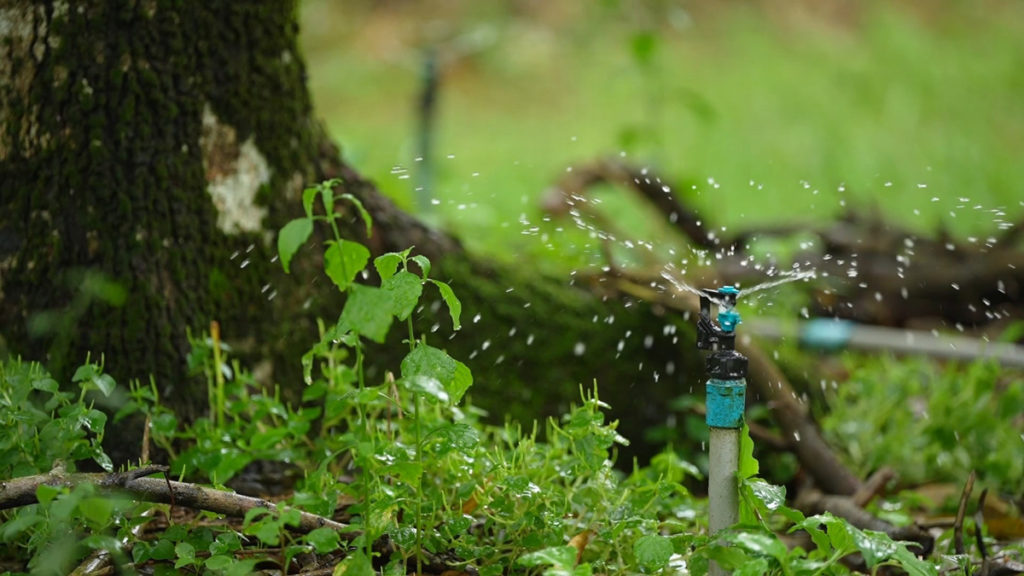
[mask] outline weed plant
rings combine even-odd
[[[597,390],[581,390],[581,401],[561,418],[545,421],[546,442],[538,441],[538,425],[484,426],[474,408],[461,402],[473,379],[468,367],[415,333],[409,320],[425,287],[439,289],[456,327],[460,325],[460,303],[448,286],[430,277],[430,261],[409,251],[382,255],[373,261],[380,286],[354,283],[370,263],[366,247],[336,235],[333,184],[333,180],[304,191],[305,216],[284,226],[278,244],[284,269],[318,223],[335,231],[325,250],[325,273],[348,297],[337,322],[322,327],[321,337],[302,359],[307,383],[300,405],[289,405],[273,390],[262,388],[216,337],[195,340],[191,366],[207,374],[210,412],[186,428],[159,402],[154,385],[131,384],[129,400],[114,419],[138,412],[147,416],[152,443],[168,452],[175,476],[223,487],[251,463],[262,459],[291,463],[302,472],[290,494],[275,505],[253,509],[233,528],[206,511],[190,522],[172,522],[162,532],[145,538],[140,530],[157,513],[168,516],[167,506],[114,497],[91,484],[44,483],[37,492],[38,504],[0,512],[0,539],[8,549],[3,558],[36,573],[65,573],[92,551],[107,551],[121,571],[132,573],[144,566],[155,573],[244,574],[269,561],[285,573],[311,558],[335,564],[334,575],[394,575],[472,566],[482,575],[704,574],[712,560],[740,574],[820,575],[848,573],[840,560],[858,552],[871,570],[893,564],[912,574],[938,574],[934,565],[916,558],[908,546],[828,515],[807,517],[785,505],[785,491],[760,479],[749,435],[744,433],[739,481],[743,505],[740,524],[711,539],[706,532],[706,504],[686,490],[685,482],[700,475],[696,468],[670,449],[626,475],[612,465],[613,446],[627,442],[606,419]],[[61,458],[68,473],[85,461],[109,471],[112,464],[100,448],[107,417],[91,405],[91,394],[111,395],[116,385],[97,363],[86,363],[74,375],[77,393],[64,392],[39,365],[13,360],[0,364],[0,415],[7,433],[0,444],[0,474],[7,478],[50,471]],[[382,342],[394,321],[407,323],[408,351],[397,374],[370,382],[363,370],[366,341]],[[298,509],[347,521],[343,532],[324,527],[301,536],[288,529],[298,524]],[[780,532],[805,531],[813,547],[788,547]],[[370,228],[369,217],[353,197],[338,197],[354,204]]]

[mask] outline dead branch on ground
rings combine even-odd
[[[102,491],[126,495],[136,500],[193,508],[231,516],[243,517],[249,510],[260,507],[275,510],[277,505],[267,500],[166,479],[143,477],[168,470],[162,466],[148,466],[124,472],[108,473],[66,473],[62,465],[57,465],[49,473],[17,478],[0,482],[0,510],[33,504],[37,502],[37,489],[43,485],[69,488],[86,483],[93,484]],[[305,533],[321,527],[326,527],[338,530],[345,539],[354,539],[358,534],[351,531],[347,525],[330,519],[300,510],[299,525],[290,528],[298,532]]]

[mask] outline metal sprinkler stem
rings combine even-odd
[[[706,364],[710,378],[706,385],[706,421],[710,429],[709,456],[709,530],[713,534],[738,522],[738,498],[736,476],[739,460],[740,431],[744,415],[747,366],[747,358],[735,351],[735,328],[742,322],[735,308],[739,290],[729,285],[717,290],[705,290],[700,299],[700,314],[698,319],[697,344],[699,349],[711,351]],[[712,299],[719,303],[718,326],[711,320],[710,310]],[[713,562],[710,574],[723,575],[728,573]]]

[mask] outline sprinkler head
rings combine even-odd
[[[735,351],[735,329],[741,322],[740,314],[735,310],[736,302],[740,291],[732,286],[725,286],[717,290],[705,290],[700,299],[700,312],[697,328],[697,345],[699,349],[713,351],[707,359],[707,369],[713,379],[722,380],[738,380],[745,379],[747,370],[747,358]],[[710,311],[712,299],[718,304],[717,327],[711,319]]]
[[[735,310],[736,301],[740,291],[732,286],[726,286],[717,290],[705,289],[700,298],[700,314],[698,320],[698,337],[697,344],[699,349],[713,350],[730,350],[734,349],[735,329],[741,322],[740,314]],[[710,311],[712,300],[719,305],[719,311],[717,315],[717,327],[711,319]]]
[[[736,288],[732,286],[725,286],[717,291],[721,297],[720,308],[717,318],[721,330],[728,333],[734,332],[737,325],[742,323],[740,315],[735,309],[737,299],[740,291]]]

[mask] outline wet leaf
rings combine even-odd
[[[213,555],[204,562],[204,567],[210,570],[223,570],[234,564],[235,562],[234,558],[226,555]]]
[[[415,393],[425,394],[427,398],[438,402],[445,403],[449,401],[450,397],[442,383],[436,378],[430,376],[419,374],[415,374],[408,377],[403,377],[401,380],[402,385],[407,389]]]
[[[769,556],[778,560],[784,563],[787,553],[787,549],[785,544],[776,536],[757,532],[741,532],[735,535],[735,540],[736,544],[749,551],[764,556]]]
[[[438,428],[434,433],[446,447],[462,451],[466,451],[470,450],[478,445],[480,441],[479,433],[474,427],[468,424],[460,423],[455,424],[447,423]]]
[[[572,546],[567,545],[546,548],[523,555],[517,560],[517,564],[529,567],[536,566],[552,565],[559,568],[570,569],[575,565],[577,550]]]
[[[424,376],[436,379],[444,388],[453,403],[458,403],[466,391],[472,384],[472,375],[466,366],[450,357],[446,352],[422,343],[406,356],[401,365],[401,372],[404,380],[415,376]]]
[[[428,280],[437,286],[448,308],[453,324],[453,328],[458,331],[461,328],[460,319],[462,307],[460,302],[448,284],[434,280]]]
[[[742,428],[740,438],[740,457],[739,468],[737,476],[740,480],[755,477],[759,472],[759,464],[753,454],[753,442],[750,436],[748,425],[744,422]]]
[[[421,270],[423,280],[425,280],[428,278],[431,268],[431,264],[429,259],[425,256],[421,255],[416,255],[411,257],[411,261],[412,260],[417,263]]]
[[[377,288],[358,284],[353,284],[338,323],[339,331],[350,330],[378,343],[383,343],[385,339],[393,318],[391,300],[390,296],[382,290]]]
[[[634,544],[634,553],[638,562],[647,569],[652,570],[659,570],[667,565],[674,551],[672,543],[669,539],[663,536],[654,534],[650,534],[640,537]]]
[[[866,563],[869,568],[873,567],[879,563],[895,555],[897,549],[896,545],[889,536],[881,532],[853,530],[851,534],[852,539],[856,547],[862,554]]]
[[[337,531],[327,527],[321,527],[310,531],[306,536],[306,541],[314,547],[315,551],[319,554],[325,554],[333,551],[339,548],[339,543],[340,539]]]
[[[313,230],[313,223],[311,219],[303,218],[290,221],[281,230],[278,237],[278,250],[284,271],[288,273],[291,260],[299,247],[307,241]]]
[[[89,497],[82,500],[79,504],[79,510],[86,519],[98,525],[104,525],[108,523],[113,512],[114,506],[113,501],[108,498]]]
[[[325,270],[327,274],[340,290],[345,291],[351,286],[356,276],[361,272],[368,262],[370,254],[369,250],[360,243],[343,240],[339,242],[329,241],[327,250],[325,252]]]
[[[365,224],[367,237],[372,237],[372,218],[360,200],[351,194],[345,193],[340,195],[340,197],[349,201],[355,206]]]
[[[375,572],[369,559],[360,549],[352,552],[341,562],[335,568],[332,576],[374,576]]]
[[[334,197],[333,186],[336,182],[326,181],[320,184],[319,189],[321,196],[322,203],[325,209],[325,213],[330,217],[334,211]]]
[[[382,282],[382,288],[388,293],[392,300],[392,313],[400,320],[407,320],[417,304],[422,293],[422,280],[415,275],[406,271],[401,271]]]
[[[313,214],[313,205],[319,188],[311,187],[303,190],[302,202],[307,218],[312,218]]]
[[[773,512],[779,509],[785,505],[786,491],[785,486],[777,486],[760,479],[755,479],[747,482],[747,486],[749,486],[753,495],[762,503],[768,512]]]
[[[374,261],[374,265],[382,281],[386,281],[394,275],[403,260],[403,256],[399,253],[392,252],[378,256]]]
[[[423,474],[423,466],[416,462],[396,462],[388,467],[388,471],[395,476],[399,481],[412,485],[419,481]]]

